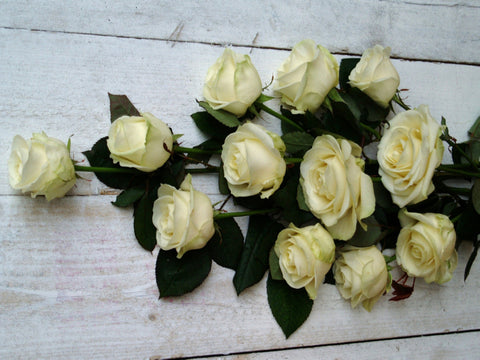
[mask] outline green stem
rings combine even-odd
[[[455,216],[452,220],[451,218],[451,222],[455,224],[460,218],[461,217],[463,213],[458,214],[456,217]]]
[[[478,171],[480,171],[480,170],[477,166],[467,154],[461,149],[456,142],[452,141],[449,135],[447,136],[442,136],[441,139],[446,142],[447,142],[448,145],[454,148],[468,161],[470,165]]]
[[[220,167],[214,166],[210,166],[212,167],[200,168],[186,168],[185,171],[187,173],[193,174],[198,173],[217,173],[220,171]]]
[[[381,137],[380,133],[376,130],[360,122],[360,124],[359,122],[361,128],[372,134],[378,139],[382,138]]]
[[[377,176],[370,176],[370,177],[373,183],[374,182],[381,182],[381,177]]]
[[[261,103],[257,103],[255,104],[261,108],[259,109],[261,109],[273,116],[277,117],[277,118],[293,127],[302,132],[306,131],[299,125],[285,116],[281,114],[266,106],[265,104]]]
[[[134,174],[138,174],[138,170],[133,169],[121,168],[100,167],[96,167],[84,166],[74,165],[74,169],[77,171],[86,172],[109,173],[115,173]]]
[[[221,150],[208,150],[193,148],[184,147],[178,146],[174,146],[173,150],[174,152],[178,152],[192,154],[220,154],[221,152]]]
[[[273,208],[271,209],[253,210],[249,211],[233,212],[219,213],[215,215],[214,214],[214,219],[218,220],[219,219],[223,219],[227,218],[238,217],[254,215],[264,214],[276,211],[278,210]]]
[[[393,98],[392,100],[399,105],[405,110],[410,110],[410,107],[403,102],[403,101],[397,93]]]
[[[446,165],[441,165],[436,169],[439,171],[443,171],[448,173],[453,174],[461,175],[476,178],[480,178],[480,172],[476,173],[474,173],[462,170],[457,168],[458,167],[453,167]]]

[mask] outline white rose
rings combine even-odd
[[[390,59],[391,48],[384,48],[380,45],[376,45],[372,48],[370,48],[365,51],[356,66],[351,72],[349,76],[349,83],[351,86],[359,89],[366,94],[379,105],[386,108],[395,94],[400,82],[399,76]]]
[[[74,186],[76,179],[74,167],[67,146],[59,140],[50,137],[43,133],[33,133],[31,140],[26,140],[22,137],[18,135],[14,136],[10,157],[8,161],[9,177],[9,182],[13,189],[20,190],[24,193],[30,192],[32,197],[39,195],[44,195],[48,201],[58,197],[62,197]]]
[[[375,208],[375,197],[371,178],[363,172],[363,160],[359,158],[361,154],[361,148],[352,142],[342,139],[338,140],[330,135],[324,135],[316,138],[311,149],[307,151],[300,166],[300,181],[304,194],[306,204],[315,217],[320,219],[335,239],[348,240],[354,235],[358,221],[365,228],[361,220],[371,215]]]
[[[358,248],[350,246],[346,246],[339,251],[339,256],[336,260],[333,266],[334,277],[337,288],[344,299],[350,299],[352,308],[354,308],[361,303],[366,310],[371,311],[372,307],[385,292],[389,286],[389,279],[386,262],[381,252],[374,246],[363,248]]]
[[[156,235],[157,243],[162,250],[167,250],[176,249],[177,253],[177,258],[181,258],[186,251],[203,248],[214,234],[213,211],[212,204],[209,198],[203,193],[195,190],[192,185],[192,179],[189,173],[178,190],[171,186],[163,183],[158,190],[158,197],[153,206],[153,212],[152,221],[157,230]]]
[[[314,112],[320,107],[330,90],[338,84],[339,76],[339,67],[336,60],[327,49],[320,45],[316,45],[314,41],[307,39],[296,44],[288,57],[277,71],[277,80],[273,89],[282,96],[281,101],[286,104],[295,108],[293,113],[304,113],[307,111]]]
[[[170,150],[172,150],[173,140],[171,131],[166,124],[149,113],[143,113],[142,116],[123,116],[115,120],[111,125],[108,136],[107,145],[114,163],[118,163],[123,167],[136,168],[145,172],[150,172],[154,171],[160,167],[167,161],[170,156],[169,152],[165,150],[164,145]]]
[[[379,143],[377,156],[380,168],[379,172],[384,186],[391,193],[393,202],[401,208],[409,204],[414,204],[426,199],[434,189],[432,179],[435,168],[439,166],[442,160],[444,147],[440,139],[441,127],[432,117],[426,105],[421,105],[416,109],[400,113],[390,120]]]
[[[427,283],[435,282],[440,284],[449,281],[452,277],[453,272],[457,265],[457,253],[455,249],[456,235],[453,224],[448,217],[442,214],[430,213],[423,214],[410,212],[404,210],[400,212],[399,217],[402,228],[397,240],[396,251],[396,258],[397,262],[409,276],[418,277],[423,277]]]
[[[223,164],[224,175],[231,193],[235,196],[240,197],[252,196],[260,193],[262,198],[268,198],[278,189],[282,182],[286,169],[286,164],[283,158],[283,154],[285,150],[285,146],[280,136],[268,131],[262,126],[248,122],[241,126],[233,133],[227,136],[223,145],[221,156]]]
[[[283,277],[290,287],[298,289],[304,287],[312,300],[316,298],[318,288],[323,282],[325,276],[330,269],[335,257],[335,245],[332,236],[318,223],[314,225],[302,228],[298,228],[291,224],[279,233],[276,242],[274,246],[274,250],[279,259],[279,264]]]
[[[238,54],[229,48],[227,48],[222,55],[208,70],[203,91],[203,95],[211,107],[216,110],[222,109],[231,113],[239,117],[245,114],[247,110],[260,95],[262,91],[262,85],[260,77],[257,71],[253,65],[249,56]]]

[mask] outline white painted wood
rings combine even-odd
[[[311,315],[303,326],[286,341],[271,314],[266,300],[265,279],[237,297],[231,282],[233,271],[215,266],[204,284],[192,293],[179,298],[159,300],[154,275],[155,257],[141,249],[134,241],[131,210],[114,208],[110,203],[112,196],[73,196],[50,202],[14,196],[1,196],[0,251],[0,297],[2,310],[0,314],[0,358],[91,358],[142,359],[150,357],[200,356],[328,344],[426,334],[445,333],[479,329],[480,310],[476,300],[480,295],[480,262],[474,264],[470,278],[464,283],[462,270],[471,247],[462,245],[459,254],[459,267],[451,281],[442,286],[429,285],[418,279],[412,298],[402,302],[390,302],[387,295],[377,303],[370,314],[361,308],[352,310],[349,303],[342,299],[334,286],[325,284],[321,287]],[[212,196],[213,202],[221,198]]]
[[[0,27],[119,36],[160,39],[164,40],[260,46],[265,47],[290,48],[302,38],[312,38],[334,52],[361,54],[365,48],[377,43],[392,47],[395,57],[479,63],[480,55],[479,41],[480,6],[477,0],[434,0],[412,1],[391,0],[383,1],[371,0],[353,1],[345,0],[329,1],[277,0],[255,1],[208,1],[200,3],[194,0],[184,1],[152,1],[132,2],[127,0],[93,1],[45,1],[33,3],[27,0],[5,0],[0,3]]]
[[[36,130],[66,140],[71,134],[74,159],[83,161],[82,153],[109,130],[107,92],[127,94],[141,111],[150,111],[165,121],[178,133],[184,133],[183,144],[191,147],[204,139],[188,116],[199,109],[194,100],[200,96],[206,70],[222,52],[222,47],[210,43],[236,44],[236,51],[250,53],[265,85],[288,53],[286,49],[302,38],[311,37],[337,53],[358,53],[377,42],[392,46],[397,57],[479,63],[478,33],[479,6],[476,1],[426,0],[420,2],[363,0],[353,3],[343,0],[332,2],[203,2],[141,2],[40,2],[0,1],[0,110],[1,114],[0,153],[5,155],[0,172],[0,358],[133,359],[248,353],[244,358],[350,357],[367,358],[384,357],[383,350],[408,359],[429,357],[428,346],[437,348],[441,354],[469,357],[468,349],[478,356],[480,266],[477,259],[467,283],[463,282],[463,269],[472,247],[464,243],[459,252],[459,265],[452,281],[441,286],[417,282],[414,294],[406,301],[394,303],[384,296],[369,314],[362,309],[352,310],[332,285],[323,285],[308,321],[287,341],[268,309],[264,279],[237,298],[231,282],[233,272],[214,265],[207,281],[194,292],[181,298],[159,300],[154,276],[155,256],[141,249],[133,237],[132,210],[112,207],[113,192],[87,173],[68,197],[50,202],[17,195],[8,185],[6,163],[12,137],[18,133],[26,137]],[[468,127],[479,116],[480,66],[396,60],[402,88],[409,88],[407,103],[412,106],[428,103],[435,118],[446,117],[453,135],[464,141]],[[214,175],[194,177],[194,186],[210,195],[213,201],[220,201]],[[432,337],[360,343],[364,341],[443,333],[448,334]],[[277,120],[264,115],[260,122],[276,132],[280,128]],[[243,231],[246,227],[246,219],[239,219]],[[251,352],[286,349],[282,352]],[[457,335],[452,332],[478,330]],[[287,350],[305,346],[314,348]]]
[[[333,359],[352,359],[361,360],[382,359],[386,358],[391,359],[425,360],[462,359],[470,359],[477,358],[480,353],[479,332],[474,332],[470,333],[442,335],[414,338],[389,340],[384,341],[338,345],[332,345],[319,347],[267,352],[262,353],[244,354],[229,356],[210,357],[207,359],[241,360],[259,360],[276,359],[280,360],[301,359],[320,359],[324,360]]]
[[[14,134],[30,137],[32,132],[45,131],[49,135],[66,141],[71,134],[73,157],[79,161],[85,160],[81,152],[90,149],[97,139],[107,135],[109,126],[109,107],[107,93],[122,93],[127,95],[141,111],[151,112],[169,124],[175,133],[184,133],[182,140],[185,146],[194,146],[204,139],[189,116],[200,109],[194,100],[202,97],[202,86],[207,69],[222,52],[222,48],[203,44],[178,43],[174,45],[159,41],[63,34],[55,34],[3,29],[0,33],[0,76],[3,80],[0,84],[0,113],[9,115],[2,119],[3,130],[0,134],[0,154],[8,153]],[[408,105],[417,106],[424,103],[428,104],[434,117],[439,121],[442,115],[447,118],[452,135],[461,140],[466,140],[466,131],[480,114],[478,103],[480,96],[480,67],[476,66],[404,61],[396,60],[395,64],[401,76],[400,87],[411,89],[405,93]],[[268,84],[288,52],[279,50],[253,49],[251,57],[261,76],[263,83]],[[111,191],[89,174],[85,174],[91,182],[79,181],[72,193],[82,195],[107,193]],[[7,168],[3,165],[0,169],[0,194],[14,194],[7,181]],[[279,131],[279,121],[265,114],[260,122],[274,131]],[[238,52],[249,53],[251,49],[239,47]],[[209,193],[216,192],[216,188],[201,188]],[[278,103],[272,102],[272,107],[278,107]]]

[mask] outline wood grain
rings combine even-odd
[[[423,360],[427,359],[434,360],[455,358],[468,359],[480,355],[480,346],[478,342],[478,333],[474,333],[453,334],[421,337],[349,344],[338,344],[319,347],[294,349],[290,350],[282,350],[267,352],[247,354],[241,354],[222,357],[225,360],[247,360],[280,359],[284,360],[297,359],[341,359],[354,358],[360,360],[367,360],[379,358],[387,358],[417,360]],[[467,349],[464,344],[469,344]]]
[[[0,204],[4,220],[0,225],[0,298],[3,306],[0,315],[0,358],[9,358],[14,353],[25,358],[109,358],[124,359],[154,357],[200,356],[351,342],[426,334],[449,333],[458,331],[479,330],[480,311],[475,300],[480,294],[479,262],[475,263],[469,281],[463,282],[463,269],[470,246],[461,246],[458,267],[451,282],[442,286],[427,284],[418,279],[412,298],[402,302],[390,302],[387,295],[378,302],[371,314],[362,309],[351,310],[349,303],[343,300],[334,286],[325,284],[321,287],[311,315],[303,326],[286,341],[268,308],[264,280],[237,297],[231,281],[234,272],[215,266],[202,286],[187,296],[159,300],[154,277],[155,256],[141,249],[134,240],[131,210],[114,208],[110,203],[112,196],[74,196],[51,202],[13,196],[2,196]]]
[[[82,35],[43,33],[0,29],[0,77],[4,80],[0,86],[0,111],[9,116],[2,120],[4,126],[0,135],[0,153],[7,154],[14,134],[30,137],[32,132],[46,131],[48,135],[65,140],[72,135],[72,154],[75,160],[84,161],[82,152],[88,150],[99,138],[107,135],[109,126],[109,109],[107,93],[127,94],[140,111],[149,111],[164,121],[177,133],[185,134],[180,140],[184,146],[193,146],[201,142],[204,138],[189,116],[200,109],[194,100],[201,98],[203,82],[208,68],[222,52],[222,48],[203,44],[178,44],[174,47],[162,41],[103,37]],[[442,116],[446,118],[452,134],[460,141],[466,140],[466,131],[480,114],[478,103],[480,96],[480,67],[476,66],[406,61],[393,61],[400,74],[401,88],[410,89],[404,93],[407,103],[413,107],[428,103],[433,116],[439,121]],[[280,64],[288,55],[287,51],[264,49],[253,49],[251,56],[264,84],[268,84]],[[85,174],[91,182],[80,181],[71,193],[81,195],[109,193],[108,189],[89,174]],[[0,167],[0,194],[16,194],[7,183],[7,167]],[[279,132],[279,120],[264,114],[259,121],[270,129]],[[249,53],[251,49],[239,47],[238,52]],[[443,160],[450,161],[447,151]],[[278,103],[273,102],[270,106],[278,108]],[[212,189],[201,188],[211,194]]]
[[[475,63],[480,62],[479,33],[480,6],[476,0],[461,1],[449,0],[405,1],[389,0],[385,1],[369,0],[305,1],[301,0],[279,1],[271,0],[261,1],[251,0],[238,2],[210,1],[201,4],[194,0],[178,2],[166,1],[154,1],[134,2],[123,0],[68,2],[58,0],[38,3],[34,7],[29,0],[5,0],[0,3],[0,26],[8,28],[60,32],[168,40],[173,44],[178,41],[212,44],[282,48],[290,48],[302,38],[311,38],[337,53],[361,54],[365,49],[379,43],[385,46],[391,46],[395,57],[415,59]]]
[[[39,2],[7,0],[0,2],[0,153],[5,155],[0,171],[0,359],[136,359],[233,355],[226,359],[303,358],[384,358],[475,358],[479,355],[480,311],[477,306],[480,295],[480,265],[477,258],[467,282],[463,282],[463,269],[472,247],[463,243],[459,250],[459,264],[452,281],[439,287],[418,280],[412,297],[402,302],[389,302],[390,294],[382,298],[370,314],[362,309],[352,310],[333,285],[322,285],[309,320],[286,341],[267,305],[265,279],[237,297],[231,281],[234,272],[214,265],[210,275],[202,286],[187,296],[159,300],[154,273],[156,256],[141,249],[134,238],[132,211],[111,206],[117,191],[106,187],[88,173],[66,197],[52,202],[21,196],[10,188],[5,162],[15,133],[27,137],[38,130],[66,141],[72,134],[72,157],[85,164],[82,152],[90,148],[97,139],[107,134],[109,123],[107,93],[127,94],[140,111],[149,111],[168,123],[186,146],[196,145],[204,138],[191,121],[190,114],[199,110],[194,100],[201,97],[204,75],[228,43],[239,52],[250,54],[264,84],[268,84],[291,47],[301,39],[311,37],[337,54],[339,60],[346,54],[358,54],[378,42],[392,47],[395,57],[428,61],[394,60],[409,106],[428,104],[435,119],[446,116],[452,135],[461,141],[466,139],[466,130],[480,114],[479,5],[475,0],[374,1],[289,1],[199,2],[146,1],[139,3],[125,1]],[[218,193],[215,175],[195,176],[194,187],[208,194],[214,203],[223,199]],[[279,121],[265,114],[257,121],[278,133]],[[245,232],[247,219],[238,219]]]

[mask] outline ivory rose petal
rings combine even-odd
[[[123,167],[135,168],[145,172],[153,172],[162,166],[170,158],[170,153],[165,148],[172,150],[173,138],[171,131],[166,124],[149,113],[144,113],[139,116],[123,116],[115,120],[111,125],[108,136],[107,145],[110,152],[110,156],[115,163],[119,163]]]
[[[325,276],[330,269],[335,257],[335,245],[332,236],[318,223],[315,225],[299,228],[292,224],[287,228],[281,231],[278,235],[276,242],[274,246],[274,250],[279,259],[279,264],[283,277],[290,287],[298,289],[304,287],[309,295],[310,299],[315,299],[317,294],[318,289],[323,282]]]
[[[373,190],[373,184],[369,176],[362,171],[363,161],[355,155],[359,154],[359,146],[344,139],[338,140],[330,135],[323,135],[316,138],[311,149],[307,151],[300,166],[300,181],[304,194],[306,204],[314,216],[320,219],[335,239],[349,240],[356,231],[357,221],[363,226],[361,220],[371,215],[375,208],[375,198]]]
[[[65,143],[57,139],[49,137],[43,132],[33,134],[31,139],[26,140],[19,135],[14,136],[11,152],[8,162],[9,176],[10,185],[13,189],[20,190],[24,193],[29,192],[33,198],[39,195],[44,195],[48,201],[56,198],[63,197],[74,185],[76,181],[74,166],[70,156],[69,151]]]
[[[377,156],[380,168],[379,172],[384,186],[391,193],[393,202],[401,208],[410,204],[414,204],[426,199],[434,189],[432,180],[435,169],[440,165],[443,155],[444,148],[440,137],[442,128],[432,117],[426,105],[421,105],[416,109],[400,113],[390,120],[379,143]]]
[[[177,252],[177,257],[181,258],[186,251],[203,248],[213,235],[215,231],[213,221],[213,208],[210,200],[205,194],[194,189],[192,185],[192,179],[189,173],[178,190],[172,186],[167,184],[162,184],[158,190],[158,197],[153,206],[153,212],[152,221],[157,230],[156,235],[157,243],[162,250],[168,250],[175,249]]]

